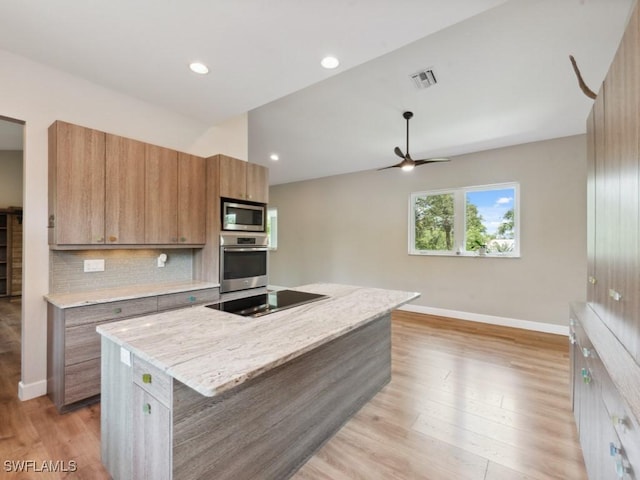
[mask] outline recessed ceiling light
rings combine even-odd
[[[336,57],[330,56],[326,56],[321,60],[321,64],[324,68],[329,69],[334,69],[338,67],[339,65],[339,61]]]
[[[203,75],[208,73],[209,71],[208,67],[202,63],[198,62],[194,62],[189,65],[189,68],[195,73],[201,74]]]
[[[279,160],[279,156],[276,154],[274,153],[270,155],[270,159],[273,161],[277,161]]]

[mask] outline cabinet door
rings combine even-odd
[[[268,203],[268,169],[260,165],[249,163],[246,166],[247,170],[246,179],[247,199],[255,202]]]
[[[106,134],[106,176],[105,183],[106,187],[105,230],[107,244],[143,244],[145,240],[144,233],[145,224],[144,220],[145,206],[144,190],[145,180],[145,143],[118,136]]]
[[[60,121],[56,121],[49,129],[49,187],[50,223],[55,224],[53,237],[50,243],[62,245],[103,244],[105,239],[104,228],[105,202],[105,133]]]
[[[593,107],[587,119],[587,223],[587,302],[591,304],[595,303],[595,291],[597,279],[597,275],[595,269],[595,247],[596,243],[595,230],[595,209],[596,205],[595,186],[596,179],[595,174],[596,159],[595,116],[595,110]]]
[[[204,158],[186,154],[179,152],[178,159],[178,242],[188,244],[202,244],[206,242],[205,233],[206,211],[206,164]]]
[[[219,155],[220,179],[220,196],[235,199],[245,199],[246,195],[247,169],[246,162],[222,155]]]
[[[151,479],[158,480],[171,478],[171,419],[170,410],[138,385],[133,385],[133,479]]]
[[[177,243],[177,151],[147,144],[145,158],[145,244],[168,244]]]

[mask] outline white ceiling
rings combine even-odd
[[[182,0],[178,2],[151,0],[3,0],[0,21],[0,47],[212,125],[249,111],[249,160],[271,167],[272,184],[381,167],[397,161],[392,149],[397,145],[404,149],[404,121],[400,114],[407,109],[413,110],[411,156],[453,154],[584,132],[584,121],[592,102],[579,91],[567,55],[575,54],[587,82],[595,89],[604,77],[622,33],[633,0]],[[414,90],[408,75],[421,68],[434,66],[440,84],[423,91]],[[332,72],[321,69],[319,59],[330,52],[340,58],[341,66]],[[211,74],[201,77],[190,72],[186,65],[195,59],[209,64]],[[281,154],[278,164],[267,160],[272,151]],[[400,172],[392,170],[380,174],[393,175]]]

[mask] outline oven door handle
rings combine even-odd
[[[268,251],[268,247],[233,247],[225,246],[227,247],[222,247],[223,251],[227,252],[264,252]]]

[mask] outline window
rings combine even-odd
[[[273,208],[267,208],[267,223],[266,227],[268,239],[268,248],[273,250],[277,250],[277,209]]]
[[[519,185],[515,183],[501,184],[412,193],[410,197],[409,242],[409,254],[446,255],[481,255],[519,257]]]

